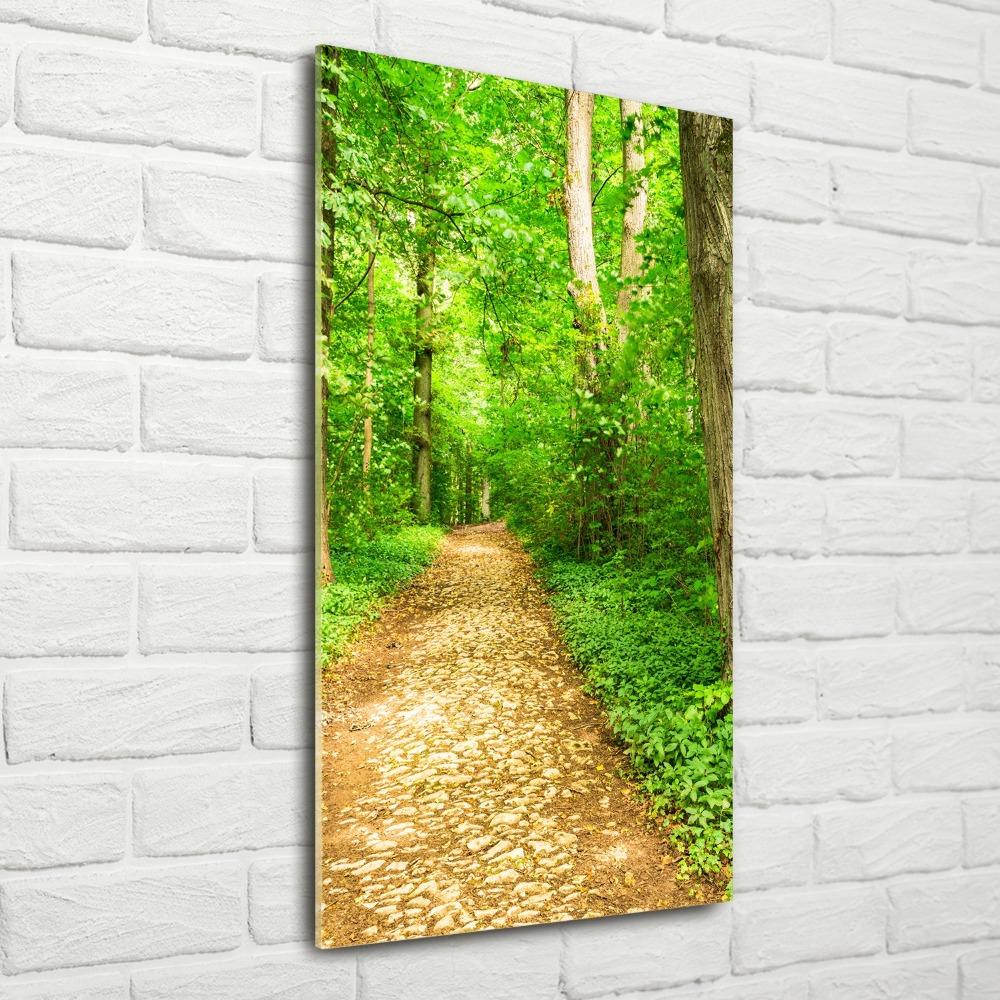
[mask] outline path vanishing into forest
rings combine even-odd
[[[437,560],[387,607],[379,621],[332,668],[323,689],[321,919],[316,943],[332,947],[690,905],[717,900],[721,895],[708,884],[676,882],[676,848],[648,819],[632,785],[620,774],[627,761],[612,739],[596,701],[585,695],[525,551],[500,522],[455,530],[445,540]]]

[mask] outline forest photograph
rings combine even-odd
[[[317,309],[317,755],[316,944],[329,948],[715,903],[730,898],[732,863],[732,122],[713,116],[330,46],[316,50]]]

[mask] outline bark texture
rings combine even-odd
[[[617,322],[619,343],[624,344],[628,336],[627,314],[633,302],[649,292],[636,286],[642,274],[642,259],[637,246],[637,238],[644,228],[648,191],[647,179],[640,175],[645,167],[642,103],[623,99],[620,102],[620,114],[623,131],[623,183],[626,191],[633,192],[623,214],[620,271],[621,284],[617,299]]]
[[[328,416],[327,411],[328,385],[323,364],[318,364],[319,371],[316,404],[318,409],[317,430],[317,450],[316,505],[317,509],[320,582],[323,587],[334,580],[329,543],[329,506],[327,496],[328,436]],[[329,235],[329,245],[325,253],[320,254],[317,288],[317,318],[323,354],[317,361],[325,361],[325,354],[333,319],[333,297],[335,221],[334,211],[323,202],[321,176],[317,176],[315,185],[319,222],[326,225]],[[332,131],[322,127],[319,109],[317,106],[316,130],[321,154],[317,159],[317,175],[321,175],[325,162],[333,174],[336,168],[336,142]],[[332,93],[334,98],[338,97],[339,79],[333,78]],[[338,60],[338,50],[333,49],[333,58]],[[327,297],[324,301],[324,287]]]
[[[414,460],[415,512],[418,522],[426,523],[430,520],[431,506],[431,425],[432,399],[431,380],[433,355],[432,344],[434,259],[433,252],[425,251],[419,258],[416,280],[417,301],[416,312],[416,341],[414,367]]]
[[[719,606],[726,647],[725,676],[732,677],[732,512],[733,508],[732,449],[732,121],[703,114],[679,111],[679,131],[689,267],[696,342],[695,370],[698,387],[707,471]]]
[[[368,493],[369,485],[368,479],[370,468],[373,443],[373,431],[371,393],[373,382],[373,370],[375,327],[375,272],[376,256],[373,250],[369,255],[369,263],[367,279],[367,350],[365,383],[366,413],[364,423],[362,466],[363,488]]]
[[[581,335],[579,362],[585,380],[589,385],[597,382],[597,355],[605,346],[607,319],[600,293],[594,245],[592,210],[591,177],[594,94],[569,89],[566,94],[566,172],[564,182],[564,203],[566,216],[569,260],[573,278],[568,288],[576,303],[577,322]]]

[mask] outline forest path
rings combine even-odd
[[[446,538],[436,562],[388,607],[377,624],[334,665],[323,689],[321,925],[316,943],[330,947],[691,905],[721,898],[710,885],[676,883],[675,848],[648,820],[632,786],[618,774],[626,760],[607,729],[597,702],[585,695],[524,549],[500,522],[455,530]]]

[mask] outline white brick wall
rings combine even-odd
[[[0,677],[4,688],[0,776],[0,996],[14,1000],[466,1000],[866,1000],[879,997],[978,1000],[1000,997],[1000,434],[1000,10],[998,0],[421,0],[0,0]],[[733,905],[322,954],[309,946],[311,538],[307,461],[311,440],[311,47],[324,40],[726,114],[736,118],[737,676],[736,873]]]

